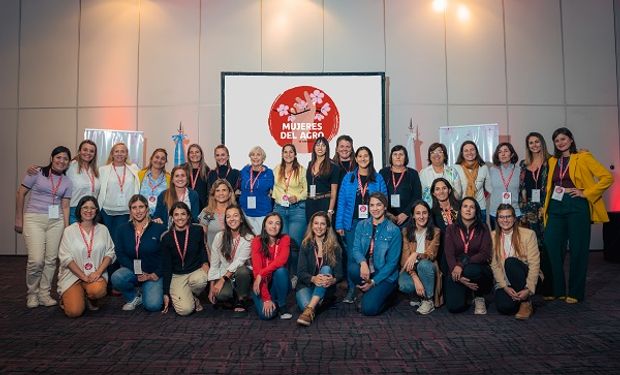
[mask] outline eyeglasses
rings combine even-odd
[[[501,220],[509,220],[515,217],[512,215],[500,215],[496,217]]]

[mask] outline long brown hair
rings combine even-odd
[[[224,225],[223,236],[220,249],[219,250],[224,257],[228,262],[232,261],[232,245],[233,239],[232,230],[229,226],[226,220],[224,218]],[[241,237],[250,240],[254,237],[254,233],[252,231],[242,210],[239,206],[233,204],[228,206],[225,211],[225,215],[230,210],[234,209],[238,211],[240,216],[240,220],[239,233]]]
[[[530,166],[533,160],[533,155],[529,148],[528,142],[530,138],[535,137],[540,141],[541,145],[541,149],[543,156],[543,163],[545,163],[551,156],[548,150],[545,140],[541,133],[535,132],[530,132],[525,139],[525,153],[524,166]]]
[[[205,180],[208,172],[209,172],[209,168],[205,161],[204,157],[204,153],[200,145],[194,143],[189,146],[187,150],[187,156],[186,169],[189,179],[191,175],[193,167],[189,159],[189,153],[192,148],[197,148],[201,154],[201,158],[199,162],[199,175],[201,179]]]
[[[92,145],[95,149],[95,154],[92,160],[88,163],[88,167],[92,170],[95,177],[98,178],[99,174],[97,164],[97,155],[98,149],[96,143],[89,139],[84,139],[79,145],[77,153],[72,160],[77,161],[78,165],[78,174],[80,174],[82,170],[82,167],[80,163],[81,159],[81,155],[80,152],[84,144]]]
[[[169,188],[163,192],[164,196],[164,201],[167,207],[170,208],[172,207],[174,203],[178,202],[178,198],[175,185],[174,187],[173,179],[176,172],[180,170],[186,174],[186,180],[190,179],[187,174],[187,170],[181,165],[174,167],[171,172],[171,182]],[[186,189],[190,190],[187,185],[189,181],[186,181]]]
[[[204,210],[207,214],[212,215],[214,214],[216,209],[217,203],[214,196],[217,189],[219,186],[224,185],[229,189],[230,195],[229,199],[226,206],[236,205],[236,201],[234,191],[232,187],[228,181],[224,179],[217,179],[213,184],[209,192],[208,199],[208,203]]]
[[[323,257],[325,260],[332,268],[336,266],[336,252],[341,250],[335,233],[331,224],[331,220],[326,212],[322,211],[318,211],[312,215],[308,223],[306,231],[302,242],[302,246],[311,246],[315,247],[317,246],[315,237],[312,228],[312,224],[315,218],[320,217],[325,219],[327,227],[325,236],[322,242],[323,246]]]
[[[518,257],[523,257],[519,234],[519,230],[520,230],[514,207],[512,205],[503,203],[498,206],[497,210],[496,219],[499,222],[500,211],[510,211],[510,212],[514,219],[512,230],[512,234],[511,241],[515,251],[515,255]],[[502,249],[503,244],[501,238],[501,234],[502,230],[498,223],[494,235],[494,240],[493,257],[499,261],[503,258]]]
[[[316,153],[316,148],[318,144],[324,144],[326,148],[326,152],[324,156],[324,159],[319,167],[319,171],[318,176],[329,176],[333,167],[330,159],[329,158],[329,154],[330,150],[329,141],[324,137],[319,137],[315,141],[311,155],[311,160],[308,165],[308,169],[312,175],[313,174],[312,170],[316,162],[318,157]]]
[[[289,143],[282,146],[282,153],[286,147],[290,147],[293,151],[295,155],[295,157],[292,163],[292,170],[291,179],[294,178],[299,181],[300,165],[297,159],[297,151],[294,145]],[[286,174],[286,163],[282,157],[279,167],[277,179],[281,182],[285,180]]]

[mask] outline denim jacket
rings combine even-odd
[[[402,238],[400,228],[386,218],[376,227],[373,261],[375,272],[371,276],[377,285],[384,280],[394,283],[397,281],[399,271],[399,263],[402,245]],[[355,238],[352,251],[352,256],[355,263],[357,265],[366,260],[366,256],[369,250],[373,229],[372,218],[361,221],[357,226],[355,233]]]
[[[341,183],[338,195],[336,215],[335,228],[337,230],[351,230],[354,213],[356,196],[358,188],[358,178],[357,180],[358,167],[356,169],[346,174]],[[375,181],[368,183],[368,192],[365,194],[371,194],[377,191],[387,195],[387,188],[382,176],[378,173],[374,173]],[[351,177],[353,177],[353,181],[351,181]]]

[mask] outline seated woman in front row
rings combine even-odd
[[[360,222],[356,228],[354,241],[351,255],[353,259],[350,263],[349,276],[352,281],[364,294],[361,303],[361,311],[363,315],[372,316],[380,314],[386,306],[386,302],[397,286],[399,258],[401,253],[402,239],[399,227],[386,217],[388,205],[387,198],[383,193],[375,192],[370,195],[369,204],[369,210],[371,217]]]
[[[287,320],[293,318],[286,306],[286,299],[291,287],[287,265],[290,252],[290,237],[282,232],[282,218],[277,212],[271,212],[264,217],[260,234],[253,239],[251,245],[251,259],[254,277],[252,297],[260,320],[268,320],[274,318],[277,312],[281,319]]]
[[[161,241],[162,271],[164,279],[164,307],[163,312],[168,313],[170,301],[178,315],[185,316],[195,311],[202,311],[202,306],[197,296],[206,288],[208,281],[209,263],[204,238],[204,231],[200,225],[191,223],[191,212],[186,203],[180,201],[173,203],[168,215],[173,219],[172,227],[163,235]]]
[[[211,285],[208,299],[214,304],[218,302],[234,302],[234,317],[240,317],[246,314],[247,302],[250,295],[252,283],[252,272],[248,267],[251,253],[250,245],[254,235],[240,207],[232,204],[224,211],[224,229],[216,234],[211,245],[209,279]],[[222,181],[229,186],[228,182],[224,180],[217,180]]]
[[[475,309],[473,314],[482,315],[487,313],[484,295],[490,292],[492,287],[493,277],[489,264],[492,244],[490,233],[488,228],[482,220],[479,206],[474,197],[465,197],[462,201],[457,221],[446,228],[444,248],[448,269],[444,287],[446,303],[449,311],[455,314],[468,310],[467,300],[473,291]]]
[[[435,297],[433,302],[433,296],[441,296],[441,275],[436,258],[440,242],[441,232],[439,228],[435,227],[430,216],[430,208],[424,200],[418,200],[413,203],[411,214],[412,219],[402,231],[403,237],[403,248],[401,256],[401,271],[398,282],[400,291],[407,294],[416,293],[422,300],[421,304],[416,301],[409,302],[413,306],[420,305],[416,311],[424,316],[435,310],[435,305],[440,306],[440,298]]]
[[[515,318],[521,320],[527,319],[532,315],[533,310],[530,298],[535,292],[540,272],[540,257],[536,234],[533,230],[527,229],[519,226],[515,210],[510,204],[500,204],[497,209],[497,228],[493,233],[493,255],[491,265],[496,284],[495,301],[498,312],[505,314],[515,314]]]
[[[299,309],[304,312],[298,318],[297,323],[304,326],[309,326],[314,319],[317,307],[324,299],[333,297],[336,291],[336,283],[342,279],[342,251],[339,245],[328,214],[324,211],[319,211],[312,215],[301,245],[297,268],[298,278],[296,298]]]

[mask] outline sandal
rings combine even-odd
[[[195,307],[195,311],[198,312],[199,312],[203,311],[203,307],[198,298],[194,296]]]

